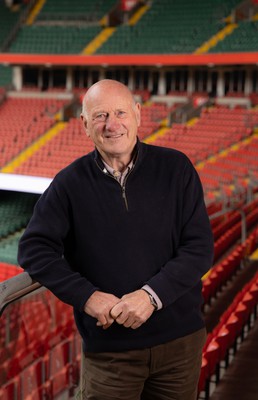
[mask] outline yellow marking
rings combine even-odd
[[[32,25],[40,12],[46,1],[47,0],[38,0],[35,5],[32,9],[27,19],[26,24],[27,25]]]
[[[103,27],[107,27],[108,23],[108,16],[106,15],[104,16],[103,16],[99,22],[99,24]]]
[[[224,18],[224,22],[225,22],[229,24],[229,23],[233,23],[233,18],[230,14],[228,17]]]
[[[236,143],[231,146],[231,150],[235,151],[239,150],[240,144],[238,143]]]
[[[252,260],[258,260],[258,249],[256,250],[250,255],[249,259]]]
[[[1,172],[6,173],[12,173],[19,166],[35,153],[39,148],[43,146],[55,136],[62,130],[64,129],[67,124],[66,122],[58,122],[36,141],[24,150],[16,157],[4,167],[1,170]]]
[[[196,124],[199,119],[199,118],[196,117],[191,119],[185,124],[188,126],[192,126]]]
[[[136,24],[149,9],[151,7],[147,5],[144,6],[138,9],[135,13],[130,19],[128,23],[128,25],[130,25],[131,26]]]
[[[218,155],[212,155],[214,156],[210,156],[208,160],[208,162],[213,163],[215,163],[217,161]]]
[[[164,119],[160,121],[160,126],[163,127],[168,127],[169,122],[168,118],[164,118]]]
[[[109,38],[114,32],[117,29],[109,27],[104,29],[83,49],[82,54],[87,55],[94,54],[98,48],[102,46]]]
[[[159,129],[159,130],[152,134],[148,137],[145,139],[144,140],[145,143],[151,143],[155,142],[156,139],[165,135],[170,129],[171,128],[164,127],[162,128]]]
[[[202,170],[200,169],[204,168],[205,164],[206,166],[206,161],[201,161],[203,162],[199,162],[196,166],[196,169],[198,170]]]
[[[258,13],[256,13],[252,18],[253,21],[258,21]]]
[[[217,154],[209,157],[208,159],[200,162],[196,165],[197,170],[202,170],[200,169],[204,168],[207,163],[214,163],[220,158],[226,157],[231,151],[236,151],[240,149],[242,147],[246,145],[251,143],[253,139],[257,137],[258,135],[258,128],[255,128],[253,134],[247,138],[245,138],[240,142],[232,145],[228,148],[221,151]]]
[[[204,280],[210,275],[211,271],[210,269],[201,279]]]
[[[194,54],[202,54],[208,52],[212,47],[216,46],[218,42],[222,40],[227,36],[231,34],[238,26],[237,24],[229,24],[225,27],[215,35],[211,37],[211,38],[198,48],[195,50]]]

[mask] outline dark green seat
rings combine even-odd
[[[174,53],[189,53],[193,52],[206,41],[225,26],[223,20],[239,2],[239,0],[206,0],[208,1],[198,0],[194,1],[190,0],[161,0],[154,0],[150,8],[134,26],[120,26],[114,34],[96,52],[100,54],[117,53],[127,54],[165,53],[169,54]]]
[[[216,46],[210,49],[209,53],[222,52],[233,52],[258,51],[258,21],[244,21],[239,23],[237,28],[233,31],[231,35],[226,36],[224,40],[219,42]]]

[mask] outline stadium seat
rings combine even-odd
[[[20,396],[20,380],[19,376],[18,376],[4,384],[0,389],[0,399],[3,400],[22,400],[22,398]]]

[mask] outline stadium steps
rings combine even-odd
[[[158,138],[162,137],[168,132],[169,128],[163,127],[161,128],[157,131],[144,140],[145,143],[150,144],[154,143],[157,139]]]
[[[257,320],[252,322],[249,319],[248,326],[243,327],[241,338],[237,339],[233,350],[232,348],[228,350],[228,363],[225,359],[218,365],[222,373],[219,382],[215,383],[215,373],[211,380],[211,387],[210,396],[200,396],[199,399],[219,400],[223,399],[232,400],[230,399],[238,400],[242,399],[249,400],[256,400],[257,396],[257,365],[255,354],[257,350],[257,346],[254,347],[254,343],[257,343]],[[206,307],[205,316],[205,320],[208,332],[212,332],[219,324],[222,316],[232,305],[241,294],[245,292],[245,286],[254,279],[257,269],[257,261],[245,261],[243,267],[236,270],[236,272],[226,284],[222,285],[220,292],[214,296],[209,307]],[[248,369],[248,374],[244,372]],[[229,365],[227,368],[227,362]]]
[[[130,19],[128,23],[131,27],[132,26],[138,23],[138,22],[143,16],[150,8],[150,6],[148,5],[143,5],[142,7],[138,9]]]
[[[186,126],[192,126],[196,124],[199,119],[200,118],[197,117],[193,118],[186,122]]]
[[[44,5],[46,1],[47,0],[38,0],[35,5],[32,9],[27,19],[26,24],[27,25],[32,25],[36,19]]]
[[[1,172],[6,173],[11,173],[19,166],[35,153],[39,148],[43,146],[55,136],[62,130],[63,130],[67,123],[63,122],[57,122],[54,126],[50,128],[47,132],[23,151],[9,163],[4,167],[2,168]]]
[[[224,40],[225,37],[232,34],[234,31],[238,26],[237,24],[233,24],[231,23],[221,30],[202,45],[193,53],[196,54],[200,54],[207,53],[212,47],[216,46],[218,42]]]
[[[104,29],[83,49],[82,54],[86,55],[90,55],[95,53],[99,47],[100,47],[112,36],[116,29],[117,28],[110,27],[108,27]]]
[[[233,399],[256,400],[258,391],[258,382],[257,378],[258,372],[258,365],[257,361],[258,355],[258,323],[256,322],[252,329],[236,354],[232,364],[227,369],[219,384],[215,389],[214,393],[210,396],[209,400]]]

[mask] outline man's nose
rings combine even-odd
[[[116,130],[120,125],[117,117],[115,116],[117,115],[109,115],[106,121],[106,129],[110,131]]]

